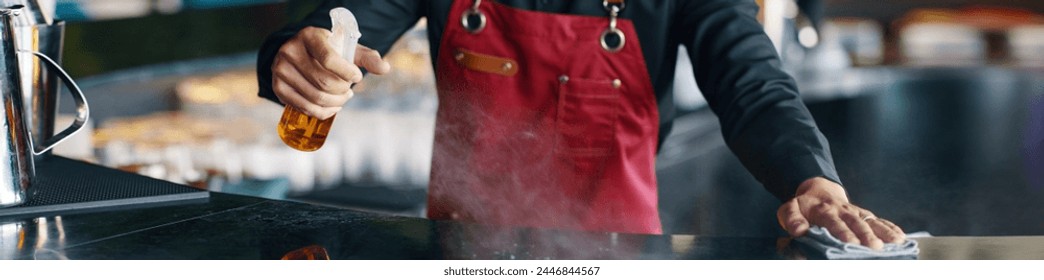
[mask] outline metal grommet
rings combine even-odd
[[[561,75],[558,79],[560,83],[564,84],[568,82],[569,81],[569,77],[566,75]]]
[[[462,25],[464,29],[468,31],[469,33],[476,34],[482,31],[486,27],[487,21],[486,16],[480,10],[476,9],[469,9],[462,14],[461,21]],[[475,17],[476,15],[478,19],[478,25],[473,27],[471,26],[470,21],[471,17]]]
[[[610,4],[608,0],[603,0],[602,4],[606,11],[608,12],[612,12],[613,8],[613,6],[617,6],[617,11],[622,10],[626,7],[625,2],[621,2],[617,4]]]
[[[620,29],[610,28],[602,32],[600,39],[600,43],[603,49],[610,52],[614,53],[619,51],[625,46],[626,40],[624,33]],[[615,36],[619,38],[619,42],[615,46],[611,46],[608,40],[609,36]]]
[[[619,14],[625,7],[623,0],[617,1],[615,3],[611,3],[607,0],[603,0],[603,5],[607,12],[609,12],[609,27],[604,31],[602,33],[600,37],[600,43],[603,49],[612,53],[620,51],[626,45],[626,39],[624,34],[617,26]]]

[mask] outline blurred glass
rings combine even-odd
[[[906,63],[916,65],[941,66],[964,66],[1003,62],[1023,58],[1030,61],[1039,60],[1038,41],[1041,37],[1034,27],[1044,25],[1044,15],[1030,11],[1014,8],[987,6],[971,6],[959,9],[913,9],[893,23],[899,35],[899,50]]]
[[[900,34],[900,50],[906,63],[915,65],[934,66],[947,66],[980,65],[986,63],[986,44],[980,31],[970,26],[957,23],[916,23],[903,28]]]
[[[828,21],[824,26],[824,33],[832,33],[830,36],[836,36],[836,40],[840,43],[844,50],[848,52],[854,64],[859,66],[876,65],[881,64],[884,59],[884,34],[883,27],[878,22],[869,19],[853,18],[836,18]],[[823,37],[829,37],[827,34]]]
[[[1044,24],[1039,25],[1036,24],[1032,25],[1026,25],[1013,28],[1006,33],[1010,56],[1010,60],[1019,66],[1039,68],[1044,67]]]

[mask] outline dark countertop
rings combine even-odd
[[[884,67],[856,69],[815,78],[823,85],[802,84],[802,94],[815,100],[805,102],[829,142],[838,172],[853,202],[899,225],[909,232],[926,231],[938,236],[1044,236],[1044,150],[1044,71],[994,67],[943,68]],[[766,192],[725,146],[713,112],[700,110],[682,117],[662,147],[657,163],[660,188],[660,206],[666,232],[716,236],[774,237],[783,234],[774,218],[780,202]]]
[[[209,201],[191,204],[0,221],[0,259],[281,259],[289,253],[311,246],[321,246],[331,259],[805,259],[804,252],[785,238],[712,237],[688,235],[635,235],[608,233],[591,233],[538,229],[506,228],[404,217],[387,216],[294,202],[279,201],[217,193],[213,193]],[[1044,258],[1044,236],[1025,237],[940,237],[920,239],[923,259],[1009,259]]]

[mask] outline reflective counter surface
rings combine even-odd
[[[801,84],[809,109],[827,139],[841,180],[854,203],[898,224],[908,232],[926,231],[937,236],[1044,236],[1044,71],[996,67],[944,68],[884,67],[857,69],[819,78],[821,84]],[[722,138],[717,119],[710,110],[699,110],[679,118],[661,150],[657,162],[660,191],[660,205],[666,232],[713,236],[769,237],[782,235],[774,217],[780,202],[766,192],[729,150]]]
[[[183,205],[3,221],[0,225],[0,259],[298,259],[302,258],[337,259],[795,259],[818,258],[790,242],[789,238],[717,237],[686,235],[639,235],[496,227],[403,217],[385,216],[315,205],[214,193],[209,202]],[[1044,259],[1044,236],[1009,237],[943,237],[921,238],[921,259]]]

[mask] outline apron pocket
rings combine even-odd
[[[606,156],[611,154],[615,151],[616,141],[616,126],[620,96],[619,88],[613,86],[613,81],[608,79],[590,79],[570,78],[564,77],[560,79],[557,121],[557,129],[559,136],[556,146],[558,152],[566,155],[583,156]]]

